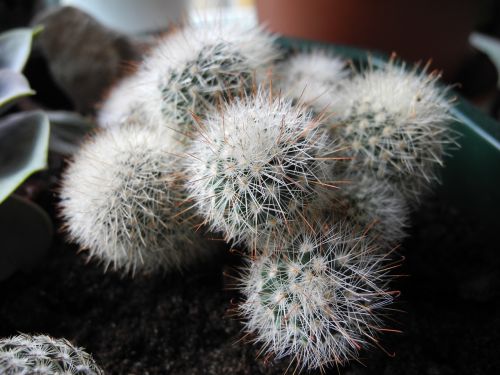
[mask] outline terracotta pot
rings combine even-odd
[[[417,0],[413,1],[393,0],[315,0],[311,1],[293,0],[257,0],[258,15],[260,22],[268,25],[272,31],[289,36],[355,46],[363,48],[378,50],[389,53],[394,52],[406,60],[415,61],[433,59],[433,67],[442,69],[448,78],[453,78],[470,52],[468,37],[473,28],[476,16],[477,2],[470,0]]]

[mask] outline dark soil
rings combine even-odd
[[[92,353],[99,364],[110,374],[284,374],[288,365],[287,361],[265,363],[264,358],[256,358],[259,348],[249,343],[237,342],[241,337],[241,323],[227,314],[238,295],[227,289],[228,277],[222,274],[238,263],[238,256],[225,253],[215,257],[214,262],[189,271],[159,276],[122,277],[111,272],[104,273],[98,264],[86,264],[84,254],[77,254],[77,249],[58,238],[54,247],[44,262],[28,274],[18,274],[0,284],[2,299],[0,307],[0,336],[8,336],[18,332],[51,334],[56,337],[65,337]],[[414,215],[412,232],[400,252],[406,259],[399,273],[408,275],[396,281],[394,287],[403,291],[396,308],[405,311],[393,313],[394,322],[388,320],[388,327],[402,330],[403,334],[387,333],[381,337],[380,344],[388,354],[378,347],[363,353],[362,364],[356,363],[346,368],[330,370],[332,374],[403,374],[407,375],[490,374],[500,373],[500,359],[498,355],[500,344],[500,256],[497,248],[490,243],[494,234],[479,221],[453,208],[435,197]]]

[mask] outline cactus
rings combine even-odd
[[[350,150],[350,154],[353,158],[348,169],[351,174],[357,176],[368,173],[377,178],[388,180],[410,201],[418,201],[419,197],[433,182],[439,180],[436,168],[443,165],[444,147],[455,143],[453,132],[449,129],[450,117],[450,102],[446,95],[446,90],[440,89],[437,85],[438,76],[417,70],[407,71],[404,66],[398,66],[392,60],[379,70],[371,68],[344,85],[342,99],[337,105],[342,111],[332,125],[333,132]]]
[[[324,50],[318,49],[313,49],[312,51],[299,53],[290,57],[288,60],[281,64],[277,70],[278,84],[282,92],[296,100],[311,106],[317,114],[322,113],[329,110],[337,100],[343,83],[349,75],[349,71],[346,67],[346,62],[332,54]]]
[[[180,176],[176,169],[177,160],[166,136],[159,130],[154,131],[136,126],[120,126],[97,134],[84,145],[64,175],[61,192],[61,208],[68,232],[72,238],[83,247],[90,250],[90,256],[97,258],[107,266],[133,273],[137,270],[148,272],[179,267],[201,256],[205,251],[206,246],[192,230],[190,220],[181,214],[183,209],[179,206],[185,199]]]
[[[20,374],[33,375],[53,375],[57,374],[78,375],[102,375],[104,373],[97,365],[91,356],[82,349],[74,346],[68,341],[64,339],[55,339],[51,337],[43,335],[31,336],[23,334],[16,336],[0,339],[0,373],[6,375],[16,375]]]
[[[187,153],[190,157],[186,162],[187,188],[196,208],[214,230],[223,232],[227,240],[234,240],[236,244],[246,240],[253,249],[257,243],[291,230],[292,226],[303,223],[302,210],[316,198],[321,188],[327,185],[327,172],[330,167],[329,157],[322,152],[328,148],[326,134],[318,131],[317,124],[309,112],[302,107],[294,107],[289,99],[273,98],[265,89],[259,89],[255,95],[237,99],[223,108],[221,112],[211,115],[203,125]]]
[[[338,224],[330,228],[326,227],[314,234],[304,230],[283,246],[279,243],[274,245],[257,258],[241,276],[240,287],[245,300],[239,307],[239,311],[244,320],[245,330],[254,336],[253,340],[263,346],[261,352],[281,358],[288,356],[299,369],[324,369],[331,366],[343,364],[350,359],[357,358],[359,351],[375,342],[385,308],[393,300],[391,292],[387,290],[388,272],[390,266],[387,261],[387,254],[383,255],[364,237]]]
[[[366,235],[378,243],[382,250],[386,251],[392,247],[398,245],[406,236],[405,230],[409,225],[409,207],[403,196],[389,184],[364,175],[360,181],[352,181],[339,189],[326,191],[320,199],[313,205],[309,207],[308,217],[312,220],[326,220],[330,222],[335,222],[339,220],[345,221],[359,229],[366,229]]]
[[[177,125],[179,133],[188,134],[197,128],[192,114],[203,117],[206,113],[212,111],[221,102],[251,90],[256,75],[261,76],[279,54],[273,45],[274,38],[259,28],[252,29],[220,26],[211,29],[188,27],[164,39],[144,62],[138,73],[139,79],[142,83],[137,94],[141,99],[144,111],[148,114],[150,123],[159,124]],[[185,136],[179,139],[186,141]]]
[[[100,127],[105,128],[112,126],[120,126],[126,123],[139,123],[144,124],[147,117],[143,110],[139,99],[136,93],[141,84],[137,75],[131,75],[116,84],[110,91],[102,104],[98,114],[97,122]]]

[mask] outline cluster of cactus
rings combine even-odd
[[[224,27],[208,28],[187,28],[162,40],[145,60],[133,79],[136,84],[135,97],[130,101],[140,106],[144,122],[154,127],[166,127],[173,130],[181,143],[186,143],[198,128],[197,119],[214,110],[225,101],[250,91],[256,79],[264,75],[271,64],[279,55],[273,44],[274,39],[260,28]],[[127,106],[121,110],[128,111]]]
[[[73,161],[66,171],[60,194],[62,211],[70,236],[84,247],[89,249],[90,255],[99,259],[104,265],[134,273],[138,270],[148,272],[160,269],[181,268],[192,260],[205,255],[210,247],[192,228],[192,220],[179,209],[186,198],[182,188],[182,178],[175,168],[175,149],[168,146],[168,135],[132,124],[124,124],[120,127],[113,127],[88,141],[74,157]]]
[[[308,105],[316,114],[327,112],[332,109],[334,104],[338,98],[338,94],[349,75],[346,61],[322,49],[314,49],[306,53],[300,53],[278,65],[274,74],[278,79],[277,83],[282,90],[286,92],[286,95],[300,102]]]
[[[405,199],[399,191],[392,186],[376,180],[369,176],[364,176],[353,183],[347,184],[340,189],[329,191],[313,205],[309,209],[313,214],[331,222],[346,221],[359,228],[367,230],[366,235],[384,247],[389,248],[398,244],[405,238],[408,225],[409,209]]]
[[[319,50],[296,54],[285,61],[272,36],[261,29],[197,29],[189,27],[163,39],[133,75],[113,90],[98,115],[102,129],[84,145],[69,167],[62,182],[62,213],[71,237],[105,265],[127,272],[147,272],[177,268],[210,255],[210,246],[198,229],[203,226],[245,251],[248,260],[238,281],[243,300],[239,309],[246,331],[263,347],[262,352],[279,358],[288,356],[299,369],[327,368],[357,358],[359,351],[376,343],[386,308],[394,296],[388,287],[394,262],[393,251],[404,237],[410,208],[438,176],[436,168],[441,165],[445,146],[454,142],[450,129],[450,101],[437,84],[437,77],[415,69],[409,72],[392,60],[378,70],[370,66],[364,73],[351,72],[343,60]],[[265,77],[273,69],[272,79]]]
[[[189,181],[188,189],[198,211],[210,224],[213,230],[222,232],[227,240],[233,240],[236,245],[244,241],[257,245],[258,240],[274,238],[290,231],[292,227],[305,222],[302,213],[306,206],[316,199],[332,167],[329,162],[330,147],[326,134],[319,132],[313,121],[311,114],[299,106],[293,106],[289,99],[269,97],[270,93],[260,88],[257,92],[237,98],[223,106],[222,110],[209,116],[203,124],[203,128],[188,149],[187,154],[191,156],[186,162],[186,172]]]
[[[44,335],[40,335],[32,336],[24,334],[11,337],[0,339],[0,373],[6,375],[17,375],[21,374],[32,375],[53,375],[57,374],[78,375],[102,375],[103,371],[100,369],[91,356],[82,349],[74,346],[68,341],[64,339],[57,339]]]
[[[394,57],[382,67],[375,68],[371,64],[362,72],[343,79],[344,75],[338,72],[341,66],[335,57],[331,57],[334,73],[330,82],[316,73],[309,73],[309,67],[314,67],[314,55],[309,56],[309,61],[301,53],[284,65],[281,69],[283,77],[289,77],[293,73],[300,75],[301,80],[309,80],[311,87],[324,87],[321,98],[310,104],[316,112],[326,111],[328,115],[324,125],[334,137],[344,145],[350,160],[347,170],[348,176],[357,179],[370,175],[374,178],[393,185],[412,205],[418,202],[423,193],[439,179],[439,167],[443,167],[443,157],[446,148],[456,144],[454,132],[450,130],[448,125],[451,121],[450,108],[451,104],[446,89],[438,87],[439,74],[435,72],[427,73],[427,67],[420,69],[418,65],[409,71],[404,64],[398,64]],[[297,100],[301,100],[300,93],[287,79],[283,81],[283,89]]]
[[[245,326],[247,330],[259,332],[254,341],[262,342],[264,351],[280,357],[289,356],[302,368],[312,369],[316,368],[323,369],[333,364],[342,364],[356,356],[358,351],[370,343],[369,338],[374,337],[381,322],[379,316],[393,297],[386,287],[388,267],[385,256],[374,243],[350,228],[337,224],[332,227],[316,224],[313,231],[306,229],[298,230],[295,237],[283,244],[274,243],[274,248],[268,248],[266,252],[250,263],[248,269],[241,277],[241,287],[246,300],[241,307],[243,314],[248,317]]]

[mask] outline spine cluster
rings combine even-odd
[[[444,90],[438,88],[437,81],[439,77],[435,74],[427,75],[425,71],[412,70],[408,72],[404,66],[397,66],[392,60],[380,69],[371,68],[347,81],[343,88],[343,94],[336,105],[340,108],[339,113],[332,123],[331,130],[335,137],[341,139],[352,158],[348,167],[348,174],[356,178],[369,175],[393,185],[410,201],[418,201],[422,194],[439,179],[439,167],[443,166],[443,158],[446,148],[455,145],[454,133],[449,130],[451,104]]]
[[[342,89],[344,83],[349,75],[346,62],[333,54],[321,49],[314,49],[310,51],[298,53],[292,56],[277,67],[277,84],[284,93],[298,102],[304,103],[310,106],[316,114],[323,113],[331,115],[338,100],[339,93]]]
[[[182,183],[181,173],[176,170],[177,159],[173,150],[166,146],[168,139],[161,130],[154,131],[146,127],[121,125],[97,134],[82,147],[65,173],[61,193],[61,209],[70,236],[84,248],[89,249],[90,256],[96,258],[108,267],[134,273],[138,271],[149,273],[156,270],[178,268],[204,255],[209,247],[192,228],[193,224],[188,216],[182,214],[182,204],[186,198]]]
[[[344,364],[375,342],[393,294],[389,288],[392,252],[405,236],[409,211],[438,177],[447,146],[455,144],[449,125],[451,118],[447,91],[438,87],[438,76],[414,69],[409,71],[392,60],[380,68],[371,67],[360,73],[348,70],[345,61],[319,49],[294,55],[285,60],[274,44],[274,38],[261,29],[189,27],[163,39],[133,76],[117,86],[103,106],[98,120],[103,129],[83,146],[66,171],[61,192],[63,216],[70,236],[103,264],[125,272],[169,270],[209,256],[209,247],[202,237],[202,224],[236,246],[249,250],[247,267],[242,272],[239,284],[242,300],[239,310],[246,331],[267,355],[290,358],[298,369],[323,369]],[[267,83],[264,78],[273,66],[275,76]]]
[[[409,224],[409,216],[410,212],[408,204],[402,194],[392,186],[377,180],[369,176],[364,176],[360,179],[350,182],[340,189],[327,191],[308,211],[308,217],[319,217],[330,222],[345,221],[362,231],[384,249],[388,249],[399,244],[407,236],[405,231]]]
[[[148,126],[147,120],[147,116],[143,109],[139,99],[137,96],[137,92],[140,88],[142,84],[140,80],[135,76],[131,76],[124,79],[113,87],[108,94],[106,99],[100,107],[97,121],[100,127],[105,128],[120,126],[125,124],[138,123]]]
[[[137,93],[149,123],[175,128],[178,133],[178,139],[185,144],[192,133],[198,129],[198,119],[215,110],[223,103],[250,91],[256,82],[262,78],[271,64],[280,54],[273,44],[274,38],[259,28],[248,29],[239,27],[193,28],[188,27],[164,39],[145,60],[137,75],[141,83]]]
[[[73,375],[103,375],[104,373],[98,366],[90,355],[81,348],[75,347],[68,341],[64,339],[55,339],[51,337],[43,335],[31,336],[23,334],[16,336],[0,339],[0,373],[7,375],[29,374],[44,375],[64,374]]]
[[[255,340],[263,345],[263,351],[279,358],[289,355],[299,368],[308,369],[323,368],[344,363],[357,355],[360,349],[373,343],[377,334],[384,308],[392,302],[392,296],[387,287],[387,261],[367,239],[339,224],[331,228],[311,233],[303,229],[286,245],[275,244],[261,256],[251,263],[241,278],[241,287],[246,300],[241,306],[241,312],[246,319],[245,327],[248,331],[256,333]]]
[[[204,122],[203,128],[194,139],[188,153],[192,157],[187,159],[188,189],[201,216],[205,217],[214,231],[221,231],[227,240],[233,240],[237,244],[243,241],[253,244],[290,232],[294,226],[304,225],[303,210],[318,197],[318,193],[327,183],[329,167],[326,136],[319,131],[310,113],[303,107],[293,106],[290,100],[272,96],[270,92],[262,89],[254,95],[245,96],[226,105],[220,113],[215,113]]]

